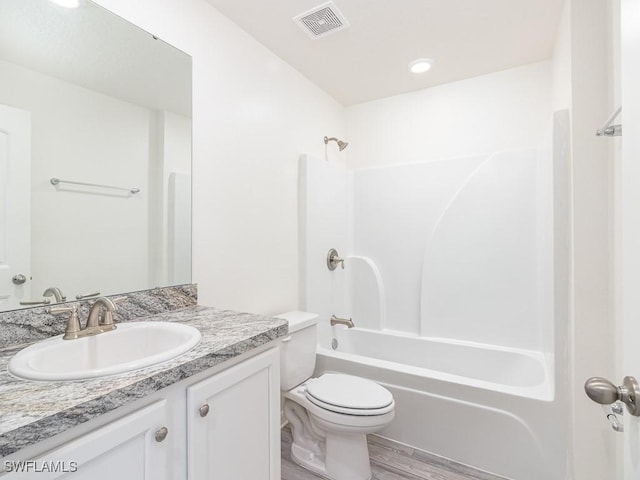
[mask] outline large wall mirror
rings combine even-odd
[[[48,0],[0,0],[0,310],[8,310],[62,301],[59,292],[69,301],[90,294],[106,295],[191,282],[191,57],[91,2],[83,0],[78,8],[64,8]]]

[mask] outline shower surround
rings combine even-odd
[[[568,413],[566,363],[568,291],[565,281],[568,269],[567,233],[568,217],[568,118],[565,111],[554,114],[552,148],[513,150],[439,161],[352,170],[305,155],[300,161],[301,306],[322,316],[317,371],[335,370],[371,378],[389,387],[397,401],[397,419],[381,433],[385,437],[500,475],[521,480],[564,479],[567,431],[565,418]],[[335,247],[344,260],[344,270],[329,271],[323,261],[329,249]],[[328,325],[331,314],[353,318],[355,329]]]

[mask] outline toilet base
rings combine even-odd
[[[329,480],[371,480],[372,476],[367,441],[367,434],[376,432],[388,425],[394,417],[394,403],[382,413],[375,415],[357,415],[337,412],[323,408],[310,401],[306,395],[306,385],[302,384],[297,387],[283,393],[284,398],[283,411],[291,426],[292,436],[291,457],[295,463]]]
[[[326,456],[318,455],[310,450],[294,443],[291,446],[291,457],[293,461],[302,467],[330,480],[371,480],[372,475],[366,438],[365,434],[347,435],[335,435],[327,434],[325,441]]]
[[[296,402],[287,399],[283,406],[284,414],[290,424],[292,434],[291,457],[294,462],[307,469],[330,480],[371,480],[371,470],[366,435],[372,428],[347,428],[319,418],[312,414],[310,415],[306,409]]]
[[[291,443],[291,458],[294,462],[302,467],[315,473],[325,478],[329,478],[326,473],[324,460],[309,450],[294,443]]]

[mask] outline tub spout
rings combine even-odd
[[[338,324],[345,325],[349,328],[353,328],[355,326],[351,318],[347,319],[341,318],[334,315],[332,315],[330,321],[331,326],[334,326]]]

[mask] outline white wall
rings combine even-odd
[[[298,308],[297,188],[298,158],[303,151],[324,157],[323,135],[344,136],[343,108],[335,101],[287,64],[274,55],[203,0],[98,0],[102,5],[193,56],[193,122],[194,126],[193,189],[193,280],[199,284],[199,303],[262,313],[275,313]]]
[[[70,298],[94,290],[111,293],[138,290],[147,286],[147,178],[149,123],[147,109],[94,92],[6,62],[0,62],[0,102],[30,111],[32,119],[32,271],[33,281],[31,293],[33,298],[42,298],[41,293],[49,286],[59,287]],[[131,197],[96,194],[95,190],[62,186],[57,191],[49,182],[51,177],[95,183],[137,186],[142,193]],[[94,266],[89,272],[86,265]]]
[[[571,6],[571,0],[565,0],[561,16],[557,30],[551,62],[551,72],[552,98],[551,102],[553,111],[565,109],[569,109],[571,105],[571,24],[570,20]]]
[[[349,168],[356,168],[422,161],[440,160],[445,158],[486,154],[502,150],[539,147],[542,141],[547,139],[551,124],[550,61],[545,61],[384,99],[347,108],[347,118],[349,149]]]

